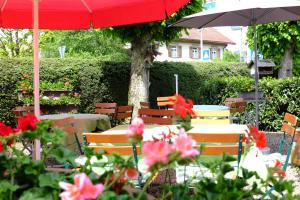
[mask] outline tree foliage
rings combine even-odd
[[[31,34],[32,36],[32,31],[27,30],[11,29],[0,29],[0,55],[6,57],[15,57],[28,56],[32,54],[32,39]]]
[[[171,24],[177,21],[183,17],[197,12],[201,11],[203,7],[203,0],[191,0],[188,4],[175,13],[171,16],[164,20],[158,22],[154,22],[139,24],[130,25],[126,26],[115,27],[111,29],[113,34],[119,36],[123,41],[128,42],[132,42],[138,38],[142,38],[146,37],[150,35],[151,42],[169,42],[179,37],[181,32],[183,28],[179,27],[167,27]]]
[[[285,53],[288,48],[293,47],[293,52],[294,64],[295,69],[300,68],[300,66],[296,66],[300,64],[297,60],[300,54],[300,22],[293,21],[289,22],[280,22],[261,25],[257,25],[257,44],[259,53],[263,54],[265,58],[270,58],[274,60],[277,65],[281,65],[281,62]],[[247,35],[247,43],[249,44],[250,48],[254,49],[253,32],[253,28],[249,28]]]
[[[223,57],[222,61],[225,62],[239,62],[240,60],[240,55],[232,52],[226,49],[225,50],[223,56]]]
[[[112,36],[107,34],[105,30],[83,30],[61,31],[51,31],[43,31],[41,34],[40,44],[42,52],[42,56],[47,57],[59,57],[59,53],[58,48],[61,46],[66,46],[65,57],[74,57],[89,58],[96,57],[101,58],[105,60],[124,60],[128,59],[128,53],[120,39],[112,37]]]

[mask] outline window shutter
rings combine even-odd
[[[177,52],[178,50],[177,54],[178,52],[178,58],[181,58],[182,56],[182,47],[181,46],[177,46]]]
[[[217,58],[221,58],[220,53],[220,49],[218,47],[217,52]]]
[[[192,55],[192,51],[193,47],[190,46],[189,49],[189,57],[192,58],[193,58]]]
[[[201,49],[202,48],[198,47],[198,58],[201,59],[202,55],[201,56],[202,51],[201,53]]]
[[[171,46],[169,46],[167,47],[168,51],[168,57],[171,57]]]

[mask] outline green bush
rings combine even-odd
[[[282,124],[282,120],[286,112],[292,113],[297,116],[300,116],[300,100],[299,96],[300,90],[300,77],[293,77],[295,78],[285,79],[265,78],[260,81],[260,89],[264,94],[265,102],[260,105],[260,121],[261,125],[260,128],[266,130],[276,131],[280,130]],[[249,77],[236,76],[238,77],[230,77],[216,78],[206,81],[205,86],[201,89],[201,93],[205,101],[200,103],[209,104],[222,104],[227,97],[238,97],[241,92],[246,92],[254,90],[254,80]],[[250,103],[248,107],[248,112],[254,111],[254,104]]]
[[[16,83],[19,78],[19,74],[18,76],[13,69],[8,66],[1,66],[0,69],[0,75],[1,73],[0,82],[0,92],[1,90],[0,97],[0,121],[4,122],[11,125],[14,124],[14,117],[11,111],[18,103],[17,98],[16,87]]]

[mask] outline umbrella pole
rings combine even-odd
[[[259,105],[258,96],[259,74],[258,67],[257,62],[258,64],[257,51],[257,39],[256,24],[255,20],[252,21],[254,21],[253,25],[254,39],[254,50],[255,56],[254,60],[255,72],[255,123],[257,128],[259,128]]]
[[[34,112],[35,116],[39,119],[40,115],[40,110],[39,91],[39,10],[39,0],[33,0],[33,47],[34,67]],[[33,158],[36,160],[40,160],[41,158],[40,152],[41,150],[40,144],[40,140],[36,139],[34,141]]]

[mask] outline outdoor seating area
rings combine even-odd
[[[254,199],[264,200],[275,199],[300,200],[300,50],[300,0],[178,0],[174,1],[158,0],[74,0],[70,1],[32,0],[0,0],[0,182],[0,200],[177,200],[247,200]]]

